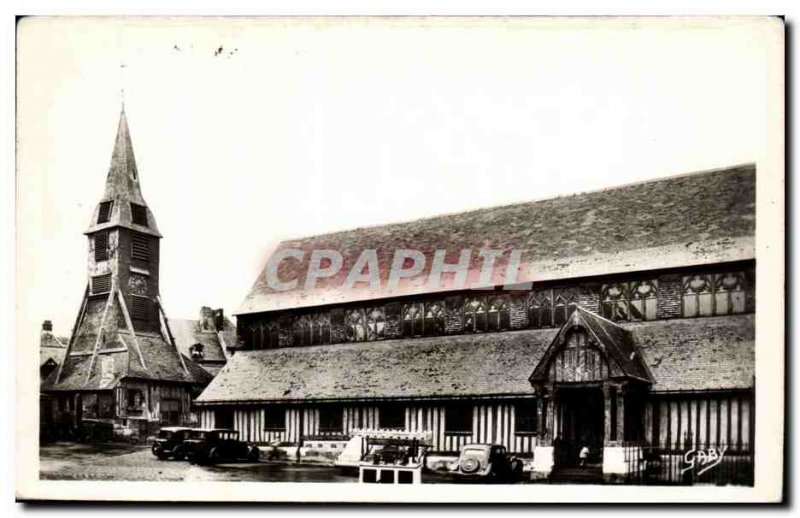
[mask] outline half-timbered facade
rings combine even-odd
[[[297,280],[295,289],[275,291],[261,275],[236,315],[240,349],[198,399],[203,425],[235,427],[247,440],[337,449],[335,444],[364,429],[419,431],[432,434],[434,453],[452,455],[469,442],[503,443],[511,452],[530,457],[533,472],[543,474],[577,463],[580,448],[590,448],[590,462],[605,475],[621,475],[630,469],[631,447],[658,447],[677,455],[692,447],[715,445],[751,455],[754,431],[755,169],[749,165],[685,175],[590,193],[284,242],[276,251],[299,250],[303,259],[283,260],[277,269],[282,281]],[[451,279],[434,286],[413,279],[378,291],[372,286],[343,288],[342,280],[364,250],[375,250],[378,265],[390,264],[396,248],[416,248],[430,259],[436,250],[448,250],[448,263],[457,263],[461,250],[472,250],[467,268],[469,279],[482,278],[479,249],[501,249],[498,265],[507,266],[511,250],[525,250],[513,285],[495,281],[478,289],[456,289]],[[343,258],[342,274],[319,280],[314,288],[306,289],[305,268],[312,250],[338,250]],[[381,269],[378,278],[385,287],[388,273]],[[430,274],[430,260],[419,276]]]
[[[103,197],[95,209],[89,229],[85,233],[88,239],[88,280],[84,295],[63,360],[43,383],[42,390],[55,400],[53,420],[62,435],[88,434],[82,423],[93,423],[96,429],[112,430],[125,436],[144,438],[163,424],[195,423],[197,419],[190,402],[210,380],[211,375],[178,350],[159,292],[159,244],[161,237],[153,215],[141,194],[139,179],[124,109],[121,114]]]

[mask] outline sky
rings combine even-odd
[[[744,20],[646,21],[462,19],[259,19],[27,18],[19,24],[17,38],[17,307],[29,326],[51,318],[58,334],[69,335],[86,285],[87,241],[83,233],[103,192],[123,97],[143,193],[162,233],[160,287],[164,305],[170,317],[195,318],[201,305],[224,308],[228,316],[240,305],[273,248],[284,239],[598,189],[665,176],[762,160],[766,144],[769,91],[775,68],[769,66],[768,24]]]

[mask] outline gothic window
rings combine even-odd
[[[424,333],[427,336],[434,336],[444,334],[445,325],[444,316],[444,309],[442,304],[437,302],[425,303],[424,323],[423,321]]]
[[[601,300],[602,313],[604,317],[614,321],[635,321],[656,319],[657,313],[657,281],[643,280],[644,281],[626,282],[604,285],[601,292],[602,302]]]
[[[420,303],[413,303],[405,306],[403,310],[403,337],[411,337],[423,335],[423,319],[424,315],[423,310],[423,305]]]
[[[312,341],[312,324],[309,318],[305,316],[297,318],[293,325],[293,331],[294,345],[297,346],[311,345]]]
[[[717,275],[715,286],[715,314],[720,315],[742,313],[745,311],[745,281],[743,273],[734,272]]]
[[[346,315],[346,333],[348,341],[355,342],[365,341],[367,339],[366,320],[363,310],[351,310]]]
[[[263,342],[262,347],[267,349],[279,347],[279,327],[277,323],[273,322],[270,322],[260,327],[260,330],[262,334],[262,338]]]
[[[133,233],[131,236],[131,255],[133,259],[144,261],[149,261],[150,255],[148,235]]]
[[[529,323],[532,328],[545,328],[553,326],[553,303],[552,290],[538,290],[531,293],[529,298],[528,305]]]
[[[683,294],[684,317],[705,316],[714,315],[713,275],[695,275],[685,277],[683,283],[684,287]]]
[[[745,312],[745,295],[746,283],[744,274],[740,272],[729,272],[713,275],[696,275],[684,277],[683,282],[684,287],[683,296],[683,309],[685,317],[736,314]]]
[[[245,343],[248,348],[255,350],[261,348],[260,339],[261,341],[261,331],[259,327],[250,326],[245,329],[244,338]]]
[[[653,320],[657,318],[658,285],[656,280],[644,280],[632,283],[630,293],[631,297],[630,304],[630,312],[633,320]]]
[[[507,299],[504,297],[494,297],[489,299],[487,314],[487,329],[490,331],[506,330],[510,328],[510,314]]]
[[[559,327],[566,323],[569,318],[575,310],[578,304],[578,294],[576,289],[572,288],[567,288],[565,289],[559,290],[555,296],[554,305],[554,324]]]
[[[385,334],[385,315],[382,308],[373,308],[368,310],[366,314],[367,318],[367,340],[379,340],[384,338]]]
[[[106,201],[100,203],[98,213],[97,223],[100,224],[108,222],[110,220],[110,216],[111,210],[113,206],[113,201]]]
[[[627,283],[615,283],[617,284],[604,285],[601,292],[601,298],[602,316],[613,321],[628,321],[630,318],[630,311],[629,306],[630,296]]]
[[[487,328],[487,314],[485,301],[481,298],[477,298],[473,299],[468,299],[463,308],[464,332],[484,332]]]
[[[147,210],[145,206],[133,203],[130,204],[132,218],[132,222],[137,225],[148,226],[148,221]]]
[[[109,236],[107,231],[103,231],[98,233],[94,237],[94,255],[95,261],[104,261],[108,259],[108,238]]]
[[[330,343],[331,328],[329,316],[326,314],[319,314],[313,320],[313,335],[312,340],[313,344],[326,344]]]

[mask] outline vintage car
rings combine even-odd
[[[234,430],[205,428],[207,429],[194,429],[189,432],[189,436],[184,442],[186,456],[191,464],[212,464],[222,462],[230,462],[243,461],[258,462],[260,453],[259,449],[255,446],[239,440],[239,432]]]
[[[183,460],[185,457],[185,449],[184,442],[188,437],[191,428],[183,427],[165,427],[160,429],[152,444],[151,450],[154,455],[161,460],[171,457],[177,460]]]
[[[504,446],[495,444],[467,444],[461,448],[458,461],[451,469],[451,474],[460,479],[468,479],[486,481],[512,481],[521,477],[522,471],[522,461],[508,453]]]

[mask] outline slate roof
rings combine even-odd
[[[98,354],[93,363],[91,354],[71,354],[65,358],[59,382],[55,383],[58,370],[54,371],[43,384],[43,391],[102,390],[114,388],[123,378],[145,379],[196,384],[207,384],[212,376],[188,357],[183,356],[183,361],[188,371],[184,370],[181,360],[172,347],[157,334],[137,334],[138,349],[129,332],[120,332],[114,341],[115,349],[108,346]]]
[[[652,388],[657,391],[707,390],[722,389],[753,388],[755,383],[755,314],[660,321],[660,326],[649,323],[638,323],[626,325],[656,382]]]
[[[559,330],[548,329],[396,340],[350,344],[237,352],[199,397],[197,403],[330,401],[383,399],[472,397],[533,394],[528,379]],[[754,386],[754,315],[652,321],[625,325],[654,379],[653,391],[747,388]]]
[[[718,170],[683,175],[598,191],[367,228],[363,228],[282,242],[276,250],[301,249],[305,260],[283,260],[277,274],[282,281],[298,279],[297,288],[278,293],[267,285],[265,271],[260,274],[236,314],[244,314],[449,290],[453,285],[446,283],[430,289],[425,283],[435,249],[448,250],[447,262],[456,263],[460,249],[473,250],[468,283],[477,281],[482,264],[477,252],[480,248],[524,250],[518,282],[539,281],[714,263],[755,258],[755,165],[749,164]],[[394,254],[397,248],[417,249],[427,256],[426,267],[418,278],[402,281],[396,289],[388,290],[385,284]],[[339,275],[318,280],[316,289],[304,290],[307,267],[312,249],[329,249],[339,251],[345,259]],[[376,250],[382,287],[375,291],[360,284],[350,289],[341,288],[348,272],[364,249]],[[507,254],[498,260],[493,284],[503,284]]]

